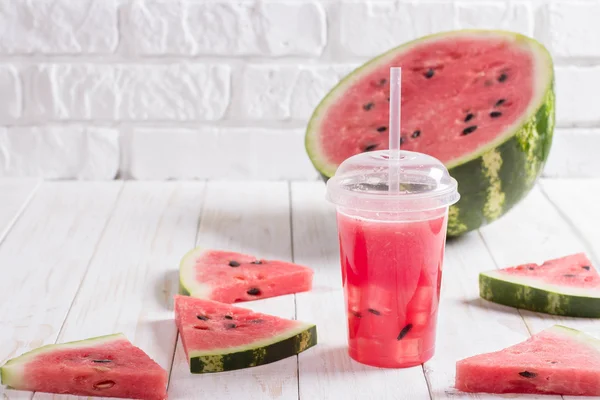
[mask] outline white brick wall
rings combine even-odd
[[[0,2],[0,176],[37,176],[67,179],[112,179],[118,176],[137,179],[314,179],[318,178],[304,151],[304,127],[317,102],[343,76],[369,58],[396,45],[422,35],[456,28],[495,28],[513,30],[538,38],[552,51],[557,67],[558,127],[546,176],[600,176],[599,161],[595,154],[600,145],[600,0],[169,0],[12,0]]]

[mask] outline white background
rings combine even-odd
[[[193,0],[132,1],[126,0],[9,0],[0,2],[0,176],[29,176],[66,179],[219,179],[310,180],[318,178],[305,153],[303,144],[305,123],[317,102],[344,74],[371,57],[391,47],[424,34],[458,28],[501,28],[521,32],[541,40],[553,53],[557,80],[557,132],[545,175],[552,177],[579,177],[600,176],[600,20],[600,0],[526,1],[480,0],[396,1],[288,0],[266,1]]]

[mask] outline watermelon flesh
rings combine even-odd
[[[593,266],[592,263],[584,253],[579,253],[547,261],[540,265],[534,263],[530,263],[498,270],[498,276],[517,277],[524,282],[528,281],[542,285],[547,284],[567,288],[576,288],[597,290],[600,296],[600,275]]]
[[[294,320],[290,320],[255,312],[251,310],[213,301],[177,295],[175,299],[175,318],[192,373],[217,372],[257,366],[277,361],[299,353],[315,345],[317,340],[315,325]]]
[[[180,279],[181,293],[195,297],[229,303],[248,301],[307,291],[312,288],[313,271],[307,267],[287,262],[281,261],[259,259],[250,255],[235,252],[197,248],[187,254],[183,259],[180,266]]]
[[[168,377],[167,372],[148,356],[145,352],[131,344],[123,334],[116,334],[75,342],[45,346],[29,352],[7,362],[1,369],[2,383],[13,389],[48,393],[155,400],[162,400],[167,398],[166,390]]]
[[[451,164],[479,150],[492,142],[523,115],[532,100],[534,91],[534,57],[531,52],[516,46],[509,46],[506,40],[495,38],[462,37],[442,39],[418,46],[411,51],[394,56],[386,64],[402,66],[402,146],[405,150],[421,152],[434,156],[444,163]],[[380,65],[351,86],[328,110],[327,118],[322,122],[319,144],[327,163],[338,165],[350,156],[363,152],[388,148],[389,82],[389,65]]]
[[[555,325],[533,336],[526,341],[497,352],[478,355],[457,362],[456,371],[456,388],[466,392],[507,393],[549,394],[592,396],[600,396],[600,340],[579,331],[558,325]]]
[[[480,297],[501,304],[527,310],[557,315],[576,317],[600,318],[600,275],[584,253],[578,253],[555,259],[546,261],[541,265],[530,263],[508,268],[484,272],[479,275]]]

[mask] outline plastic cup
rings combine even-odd
[[[348,325],[348,349],[350,357],[361,363],[379,367],[400,368],[420,365],[434,355],[437,318],[449,206],[459,200],[457,184],[440,161],[425,154],[403,151],[392,154],[387,150],[359,154],[344,161],[327,184],[327,197],[336,207],[343,283]],[[399,186],[390,188],[390,182]]]

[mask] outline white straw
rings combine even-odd
[[[392,67],[390,70],[390,92],[389,115],[389,153],[390,161],[388,190],[392,192],[399,192],[399,160],[400,152],[401,130],[401,67]]]

